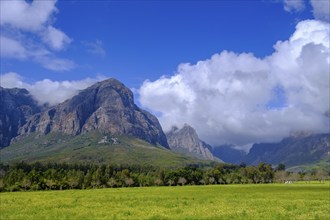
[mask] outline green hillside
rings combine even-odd
[[[142,140],[136,138],[125,136],[116,137],[118,143],[114,144],[111,139],[111,135],[106,135],[96,132],[91,132],[82,135],[72,136],[59,133],[51,133],[47,135],[38,137],[34,134],[28,136],[14,144],[1,150],[1,162],[6,164],[23,161],[28,162],[37,162],[78,163],[106,164],[133,165],[131,164],[145,165],[150,165],[158,167],[178,167],[190,164],[208,164],[211,162],[196,159],[178,154],[171,151],[160,146],[154,146]],[[105,135],[109,138],[107,143],[99,143]]]

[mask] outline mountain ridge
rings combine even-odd
[[[1,100],[0,111],[0,149],[5,147],[10,144],[12,139],[18,135],[19,129],[22,126],[27,122],[28,118],[37,113],[43,109],[37,103],[26,89],[16,88],[11,89],[0,87],[0,96]]]
[[[18,135],[15,139],[16,141],[30,134],[35,132],[42,136],[53,132],[60,132],[71,135],[77,135],[96,130],[106,133],[111,133],[115,135],[128,135],[143,139],[152,144],[159,144],[168,148],[166,137],[156,117],[149,113],[137,107],[134,103],[133,93],[118,80],[112,78],[99,82],[81,91],[73,97],[55,106],[51,107],[46,110],[32,116],[19,130]]]
[[[188,155],[193,155],[198,158],[216,161],[220,161],[220,159],[216,157],[212,154],[211,149],[212,147],[199,139],[198,135],[194,128],[187,124],[183,124],[185,125],[180,129],[174,125],[170,131],[166,132],[166,136],[169,144],[170,149],[174,151]]]

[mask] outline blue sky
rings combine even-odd
[[[136,104],[156,114],[165,132],[173,125],[180,126],[187,123],[194,127],[202,139],[213,145],[226,143],[249,147],[252,143],[278,141],[282,138],[301,131],[320,133],[329,131],[330,92],[330,0],[296,0],[224,1],[95,1],[45,0],[36,1],[12,0],[0,1],[0,24],[1,86],[9,88],[16,87],[26,88],[39,103],[54,105],[71,97],[81,90],[100,80],[111,77],[117,78],[134,91]]]
[[[195,63],[223,50],[238,52],[252,52],[258,57],[263,57],[272,53],[274,44],[279,40],[285,40],[292,34],[298,21],[313,17],[310,8],[298,13],[289,13],[283,9],[283,3],[278,1],[122,1],[70,1],[66,0],[56,2],[57,13],[52,13],[53,26],[66,34],[72,41],[65,49],[54,53],[59,57],[71,60],[75,63],[75,67],[66,71],[55,71],[46,69],[38,63],[27,60],[22,61],[11,58],[1,58],[1,73],[12,72],[17,72],[31,82],[47,78],[54,80],[77,80],[89,77],[94,77],[98,74],[117,78],[130,87],[138,88],[145,79],[155,80],[162,75],[172,74],[180,63]],[[91,52],[88,43],[95,44],[99,42],[99,52]]]

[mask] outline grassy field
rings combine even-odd
[[[1,219],[118,219],[217,219],[330,219],[330,187],[328,183],[298,184],[239,185],[191,186],[177,187],[159,187],[82,190],[54,191],[30,192],[1,193]]]

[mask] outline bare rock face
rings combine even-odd
[[[26,123],[29,117],[38,112],[40,112],[40,108],[30,95],[26,89],[20,89],[16,88],[10,89],[0,87],[1,98],[0,113],[0,149],[9,145],[13,137],[17,136],[19,128]]]
[[[76,135],[96,130],[105,133],[110,133],[113,135],[130,135],[145,140],[150,143],[155,144],[159,144],[168,148],[166,137],[162,130],[157,118],[151,114],[137,107],[134,103],[132,92],[120,82],[114,79],[110,79],[97,83],[82,91],[77,95],[70,99],[54,107],[50,108],[45,111],[35,115],[18,131],[21,136],[34,132],[44,135],[53,132],[60,132],[71,135]]]
[[[199,158],[202,159],[213,160],[218,161],[220,160],[212,155],[211,150],[211,146],[208,145],[204,142],[200,140],[194,128],[186,124],[180,129],[174,126],[170,131],[166,133],[167,138],[170,149],[174,151],[189,154]]]

